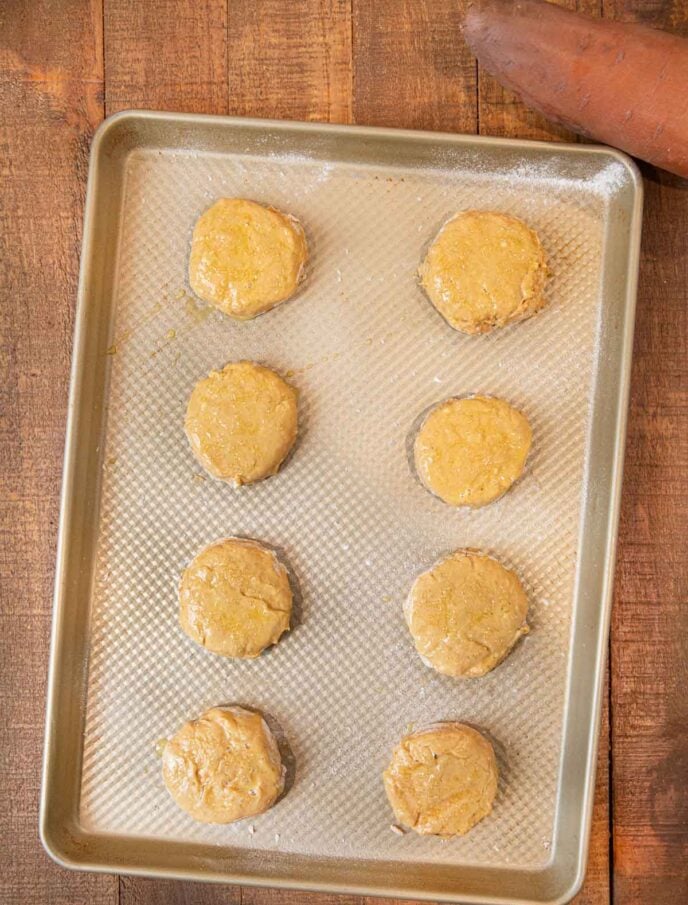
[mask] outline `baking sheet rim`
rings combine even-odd
[[[207,126],[348,135],[368,139],[424,140],[487,148],[520,149],[525,155],[536,150],[576,156],[602,155],[621,162],[629,174],[633,190],[632,214],[628,229],[627,259],[623,319],[619,344],[619,371],[614,402],[612,477],[604,520],[605,557],[601,575],[602,596],[596,636],[594,685],[590,711],[594,718],[587,736],[584,791],[580,814],[580,833],[575,869],[564,891],[552,899],[518,899],[523,902],[567,902],[582,886],[590,831],[608,634],[622,481],[638,269],[642,203],[642,181],[637,167],[624,153],[605,147],[382,128],[145,111],[123,111],[103,121],[94,136],[90,153],[70,384],[61,497],[47,695],[46,725],[40,807],[40,837],[49,856],[65,867],[103,872],[117,871],[136,875],[205,880],[253,886],[277,885],[294,889],[404,897],[428,895],[439,901],[469,901],[486,905],[508,901],[502,897],[469,892],[394,888],[378,885],[295,879],[285,875],[227,873],[198,867],[182,869],[151,863],[142,867],[133,860],[111,861],[88,857],[86,839],[97,837],[79,829],[76,813],[71,813],[56,828],[54,811],[64,810],[64,788],[54,782],[55,737],[60,731],[62,666],[67,642],[65,627],[69,606],[66,583],[79,466],[78,455],[78,424],[88,336],[85,323],[93,262],[97,253],[94,234],[95,198],[101,176],[101,149],[108,134],[127,121]],[[58,842],[58,833],[70,835],[72,852]],[[510,874],[528,872],[503,870],[505,885]],[[569,694],[563,724],[568,729]],[[77,698],[86,685],[83,673],[79,690],[74,693]],[[556,837],[552,847],[552,865],[557,843]],[[161,846],[188,845],[164,842]],[[550,868],[532,872],[543,875]],[[493,874],[495,868],[479,868]]]

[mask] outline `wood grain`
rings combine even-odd
[[[105,106],[107,115],[129,108],[154,109],[223,114],[227,112],[227,0],[104,0],[105,86]]]
[[[688,606],[688,484],[688,183],[646,166],[644,224],[619,553],[612,630],[613,882],[614,900],[621,905],[679,903],[688,897]],[[633,0],[604,0],[604,15],[665,28],[688,37],[688,3],[677,0],[662,3]]]
[[[124,0],[104,0],[105,81],[106,112],[110,114],[126,108],[156,109],[223,114],[228,112],[228,85],[227,40],[228,13],[226,0]],[[219,887],[191,883],[121,877],[119,887],[119,905],[213,905],[221,902],[225,905],[239,905],[242,891],[236,887]]]
[[[354,53],[353,113],[356,123],[433,130],[455,131],[474,134],[477,130],[476,64],[460,36],[460,22],[468,1],[446,2],[439,0],[401,0],[383,3],[372,0],[356,0],[353,17]]]
[[[351,0],[267,0],[257,3],[252,0],[231,0],[229,19],[229,74],[230,112],[237,115],[347,123],[351,120]]]
[[[9,903],[124,905],[215,905],[371,905],[372,899],[223,887],[69,873],[51,864],[37,840],[37,807],[44,710],[44,682],[72,322],[88,144],[102,113],[137,107],[367,123],[542,138],[567,138],[568,134],[526,110],[478,69],[459,37],[458,24],[467,0],[243,0],[6,0],[0,7],[0,172],[3,202],[0,218],[0,566],[3,578],[0,617],[0,706],[5,744],[0,761],[5,781],[0,792],[0,899]],[[688,184],[647,169],[646,208],[627,461],[611,650],[611,723],[613,854],[612,901],[618,905],[679,905],[688,889],[688,608],[688,495],[685,478],[688,465]],[[609,900],[608,726],[604,716],[588,877],[577,905],[605,905]],[[557,0],[562,4],[615,18],[637,20],[688,35],[688,0]]]
[[[121,877],[119,889],[119,905],[242,905],[242,891],[240,887],[180,881],[162,880],[152,880],[128,877]]]
[[[0,6],[0,171],[3,183],[0,222],[0,476],[0,571],[2,575],[2,605],[0,609],[0,708],[3,743],[0,765],[3,779],[0,790],[0,899],[8,905],[29,902],[62,905],[87,902],[97,905],[117,905],[117,878],[64,872],[50,861],[38,842],[38,805],[45,702],[45,680],[50,623],[58,501],[86,163],[91,134],[102,116],[102,57],[100,5],[81,0],[63,2],[58,12],[52,4],[26,1]]]
[[[688,187],[662,174],[647,174],[644,233],[616,591],[612,623],[612,696],[614,889],[616,902],[674,903],[684,901],[688,888],[688,611],[688,490],[685,476],[688,468],[688,241]]]
[[[501,135],[525,139],[574,141],[578,139],[574,133],[560,126],[553,124],[540,114],[528,108],[518,100],[514,93],[502,87],[494,77],[479,67],[479,117],[480,133],[487,135]],[[558,5],[590,15],[600,15],[601,0],[551,0]]]

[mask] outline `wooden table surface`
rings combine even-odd
[[[39,845],[37,823],[45,684],[60,477],[87,159],[91,135],[103,117],[129,107],[369,124],[560,140],[570,136],[527,111],[478,67],[462,42],[457,26],[466,0],[16,0],[0,2],[0,237],[0,341],[2,372],[0,387],[0,569],[2,575],[0,717],[3,735],[0,801],[0,898],[3,902],[110,905],[242,903],[246,905],[369,905],[373,900],[70,873],[52,864]],[[688,184],[645,166],[645,214],[627,457],[611,639],[607,706],[604,713],[589,868],[578,905],[682,903],[688,896]],[[688,36],[688,0],[569,0],[563,4],[607,17],[642,21]]]

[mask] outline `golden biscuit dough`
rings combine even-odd
[[[422,285],[433,304],[452,327],[467,334],[484,333],[531,316],[545,305],[543,292],[548,273],[545,254],[537,234],[520,220],[506,214],[470,210],[458,214],[443,227],[433,242],[419,271]]]
[[[491,812],[497,790],[498,772],[494,751],[489,741],[478,731],[464,724],[453,722],[442,722],[404,737],[395,748],[389,765],[383,774],[385,790],[397,820],[422,835],[454,836],[464,834]]]
[[[166,787],[177,805],[200,822],[225,824],[262,813],[273,805],[283,790],[285,772],[274,736],[260,714],[238,707],[208,709],[198,719],[187,722],[163,748],[162,773]]]
[[[193,452],[200,464],[213,476],[240,485],[251,483],[276,473],[295,442],[297,431],[297,391],[270,369],[248,361],[227,364],[221,371],[214,371],[197,383],[190,397],[186,411],[185,430]]]
[[[404,614],[417,650],[424,662],[442,674],[458,677],[479,677],[485,675],[505,658],[519,638],[529,631],[526,621],[528,602],[526,594],[516,575],[489,556],[474,551],[460,550],[445,558],[417,578],[404,605]]]
[[[211,651],[224,656],[239,658],[255,658],[267,647],[276,643],[289,628],[292,608],[292,593],[287,571],[275,554],[254,541],[235,538],[229,538],[216,542],[202,550],[185,569],[181,579],[179,593],[181,627],[192,640]]]
[[[308,254],[305,233],[297,220],[276,210],[246,199],[226,198],[217,201],[199,217],[194,229],[189,264],[189,283],[195,294],[235,319],[246,320],[257,316],[289,298],[296,291]]]
[[[449,399],[433,408],[420,427],[414,443],[414,457],[417,473],[426,488],[450,505],[477,508],[492,502],[505,493],[522,474],[532,441],[531,427],[524,415],[504,401],[493,397],[476,396]]]

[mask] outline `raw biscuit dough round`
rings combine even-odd
[[[517,576],[494,559],[477,551],[459,550],[443,559],[415,580],[404,606],[404,614],[418,653],[426,664],[445,675],[474,678],[485,675],[505,658],[520,637],[529,631],[527,623],[528,598]]]
[[[523,414],[503,400],[494,397],[474,396],[447,400],[432,409],[421,425],[414,442],[414,456],[416,471],[426,488],[450,505],[478,508],[495,500],[508,490],[523,472],[532,441],[532,432],[528,421]]]
[[[241,320],[251,319],[292,296],[298,285],[308,254],[305,234],[299,222],[291,216],[249,200],[237,198],[223,198],[216,202],[200,216],[194,227],[189,264],[189,284],[196,295],[217,307],[229,316]]]
[[[190,396],[186,411],[185,428],[193,453],[205,470],[215,477],[241,485],[255,482],[276,473],[292,447],[297,435],[297,391],[273,371],[254,362],[241,361],[227,364],[222,370],[212,372],[196,384]]]
[[[197,820],[206,823],[226,824],[262,813],[272,806],[283,791],[285,772],[274,736],[260,714],[240,707],[213,707],[196,719],[188,722],[164,746],[162,758],[162,773],[165,784],[176,804]]]
[[[419,271],[422,285],[434,306],[453,328],[468,334],[484,333],[531,316],[545,305],[544,288],[548,273],[545,253],[537,234],[518,218],[495,212],[469,210],[456,215],[442,228],[433,242]]]
[[[215,542],[198,553],[182,574],[179,595],[181,627],[192,640],[214,653],[233,658],[255,658],[267,647],[276,643],[289,628],[292,608],[292,594],[287,570],[274,553],[255,541],[237,538],[229,538]]]
[[[383,774],[384,786],[397,821],[423,835],[451,836],[464,834],[491,812],[498,786],[498,769],[492,745],[480,732],[464,724],[444,721],[404,737],[395,748],[389,765]]]

